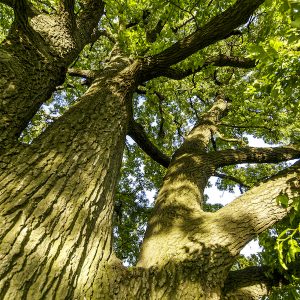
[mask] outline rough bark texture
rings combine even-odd
[[[20,135],[43,103],[50,98],[56,87],[64,82],[67,67],[78,55],[85,45],[91,41],[91,35],[101,16],[101,11],[103,11],[103,5],[101,1],[97,1],[97,7],[94,11],[90,12],[91,6],[86,12],[86,9],[77,21],[78,25],[85,20],[85,25],[79,30],[75,22],[70,20],[70,15],[62,11],[58,14],[50,15],[40,13],[34,14],[29,21],[22,7],[15,7],[15,16],[22,15],[22,22],[17,17],[7,38],[0,46],[0,70],[1,74],[0,89],[0,152],[15,144]],[[94,14],[98,14],[92,18]]]
[[[12,163],[6,164],[4,159],[1,165],[1,224],[5,224],[1,229],[1,268],[0,299],[42,299],[46,298],[67,299],[83,299],[83,295],[88,298],[92,298],[93,293],[100,289],[97,280],[102,263],[107,262],[111,257],[111,221],[113,209],[113,194],[120,167],[129,116],[129,105],[134,87],[133,74],[127,79],[127,73],[117,76],[114,68],[120,63],[114,62],[111,67],[114,71],[107,70],[103,77],[97,78],[78,104],[71,108],[57,123],[50,126],[35,143],[15,153],[11,153],[14,159]]]
[[[218,96],[212,108],[200,116],[200,120],[171,159],[154,147],[139,125],[133,121],[131,102],[133,93],[143,80],[170,74],[177,79],[190,75],[189,69],[184,73],[168,68],[201,49],[228,36],[235,28],[243,23],[263,1],[241,0],[190,35],[155,56],[133,61],[121,55],[116,46],[103,72],[69,71],[94,80],[87,92],[73,106],[30,145],[20,145],[16,141],[42,103],[49,98],[55,87],[63,81],[67,67],[85,45],[98,37],[97,25],[103,11],[102,1],[87,0],[82,2],[82,13],[75,17],[73,0],[60,1],[59,13],[50,16],[37,12],[25,1],[2,1],[15,9],[15,22],[10,34],[0,48],[1,93],[0,98],[0,221],[0,299],[203,299],[207,300],[226,299],[256,299],[266,292],[269,282],[261,272],[243,273],[231,273],[230,269],[243,246],[257,235],[288,214],[288,210],[277,204],[276,199],[283,192],[291,198],[299,196],[300,167],[298,163],[257,186],[215,213],[204,212],[202,208],[205,188],[209,178],[219,167],[242,162],[276,162],[300,157],[299,147],[293,146],[274,149],[244,148],[237,150],[208,152],[208,146],[220,120],[230,107],[223,96]],[[122,159],[126,133],[131,134],[148,154],[168,168],[150,220],[137,267],[125,268],[112,252],[112,215],[114,207],[114,192]],[[229,59],[229,65],[242,64],[246,67],[254,66],[252,61]],[[220,57],[213,62],[221,64],[228,58]]]

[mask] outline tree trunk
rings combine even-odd
[[[5,148],[9,148],[16,144],[17,140],[22,132],[27,126],[42,104],[50,98],[56,87],[64,82],[65,77],[68,65],[77,57],[85,45],[91,41],[91,34],[101,15],[100,11],[103,10],[103,4],[100,0],[95,13],[98,12],[98,16],[93,19],[87,15],[82,16],[88,18],[84,28],[77,28],[75,22],[73,25],[68,15],[62,11],[52,15],[42,14],[35,15],[28,21],[19,22],[17,17],[8,35],[0,47],[0,70],[1,74],[0,87],[0,153],[5,152]],[[23,10],[19,13],[26,19],[26,14]],[[77,20],[78,26],[85,20]],[[93,15],[95,12],[89,12]]]
[[[31,146],[16,148],[5,155],[1,161],[0,195],[1,211],[1,224],[6,224],[0,228],[0,273],[0,299],[84,299],[92,299],[93,292],[101,289],[101,286],[94,286],[102,275],[99,271],[104,263],[113,259],[111,235],[114,191],[121,163],[126,132],[130,114],[130,106],[134,85],[134,68],[117,74],[116,70],[118,63],[113,63],[104,76],[97,78],[81,100],[44,132]]]
[[[1,158],[0,192],[1,218],[0,240],[0,299],[200,299],[213,300],[225,298],[224,290],[230,269],[238,253],[246,243],[287,214],[287,210],[277,205],[275,198],[284,191],[290,196],[299,196],[299,165],[295,166],[254,188],[232,203],[215,213],[207,213],[202,210],[203,192],[208,179],[219,166],[253,160],[255,155],[267,162],[277,157],[286,158],[282,151],[270,150],[264,152],[264,156],[246,148],[229,155],[221,151],[207,153],[207,146],[219,120],[226,111],[229,104],[220,96],[208,113],[202,115],[201,121],[190,133],[183,144],[174,154],[154,207],[154,213],[150,219],[137,268],[125,269],[114,255],[112,249],[112,220],[114,192],[122,159],[125,136],[132,118],[131,103],[132,95],[140,79],[142,67],[140,61],[132,62],[116,54],[102,73],[95,80],[84,96],[29,146],[19,145],[6,152]],[[290,158],[299,155],[299,150],[285,149]],[[225,290],[229,298],[234,296],[234,292]],[[237,289],[237,294],[243,292]]]

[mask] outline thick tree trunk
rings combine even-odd
[[[78,16],[77,25],[74,18],[72,19],[69,14],[62,11],[54,15],[40,14],[35,15],[28,21],[25,11],[20,7],[15,13],[16,15],[20,14],[25,20],[20,21],[17,17],[11,29],[9,34],[0,47],[0,70],[1,74],[0,87],[0,153],[16,144],[17,140],[22,132],[26,127],[43,103],[49,99],[57,86],[63,83],[65,78],[67,67],[79,54],[85,45],[91,41],[91,33],[101,17],[101,11],[103,11],[103,4],[100,0],[94,12],[90,12],[91,7],[84,11],[80,19]],[[76,26],[80,26],[85,19],[85,25],[81,28]]]
[[[239,150],[228,155],[223,151],[208,153],[207,148],[212,134],[217,130],[216,124],[227,109],[227,103],[220,97],[191,132],[173,157],[150,219],[138,266],[129,270],[123,267],[113,254],[111,236],[114,191],[121,163],[125,138],[132,115],[130,101],[139,79],[141,67],[140,62],[131,63],[117,54],[101,75],[97,77],[84,96],[29,146],[16,146],[1,157],[0,193],[1,219],[0,238],[0,299],[200,299],[215,300],[227,297],[223,290],[231,266],[242,247],[257,234],[270,226],[287,214],[287,210],[277,205],[275,199],[283,191],[290,196],[299,182],[299,169],[298,165],[251,190],[233,203],[213,214],[202,211],[203,191],[209,178],[218,166],[254,160],[255,155],[266,162],[278,157],[282,159],[299,157],[299,150],[290,148],[284,149],[288,154],[275,150],[264,151],[264,156],[250,149]],[[228,289],[228,297],[234,297],[234,292]],[[263,293],[265,289],[255,289],[255,293]],[[265,192],[275,186],[272,193]],[[239,289],[236,294],[244,292]]]
[[[93,293],[102,289],[99,277],[103,281],[101,269],[104,264],[112,259],[112,249],[111,234],[114,192],[120,166],[130,112],[129,108],[135,82],[134,70],[129,69],[117,76],[116,71],[118,63],[111,65],[112,72],[108,67],[105,76],[97,78],[78,104],[74,106],[55,123],[48,128],[32,145],[9,152],[1,161],[0,196],[1,210],[0,247],[0,299],[85,299],[93,299]]]

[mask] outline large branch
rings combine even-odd
[[[75,0],[61,0],[60,3],[60,12],[65,14],[65,18],[69,23],[72,26],[70,27],[74,27],[75,23],[75,21],[74,16],[75,18],[74,12],[75,4]]]
[[[146,133],[144,129],[140,124],[133,120],[132,120],[129,126],[128,133],[129,136],[138,144],[140,148],[154,160],[163,166],[167,168],[169,166],[170,162],[170,158],[161,151],[151,142]]]
[[[219,67],[230,66],[228,67],[246,68],[244,69],[253,68],[255,65],[255,60],[254,60],[247,58],[243,58],[231,56],[228,56],[220,54],[219,56],[212,57],[208,59],[200,66],[194,69],[181,70],[177,68],[168,68],[160,70],[159,71],[158,75],[167,77],[172,79],[179,80],[196,73],[199,72],[204,69],[210,65],[213,65]]]
[[[20,13],[23,13],[23,17],[33,17],[39,14],[38,10],[32,5],[26,1],[22,1],[6,0],[0,0],[0,3],[2,3],[14,9],[14,10],[16,14],[16,10],[19,10]]]
[[[253,13],[265,0],[238,0],[235,4],[220,14],[214,17],[207,23],[188,36],[177,42],[160,53],[149,58],[149,63],[150,73],[157,68],[164,69],[181,61],[198,51],[223,39],[227,38],[233,30],[245,23]]]
[[[292,166],[278,173],[259,185],[252,188],[241,196],[215,213],[215,220],[218,220],[218,225],[222,230],[222,243],[226,246],[233,256],[238,254],[241,249],[250,241],[263,231],[269,228],[288,214],[289,210],[279,204],[277,200],[279,196],[284,194],[291,200],[300,195],[300,160]]]
[[[92,80],[94,80],[97,74],[97,71],[91,70],[82,69],[74,68],[68,68],[67,73],[71,76],[86,78]]]
[[[77,19],[78,27],[80,31],[80,38],[84,40],[84,42],[88,41],[93,42],[92,37],[92,35],[93,31],[97,31],[98,27],[98,24],[104,12],[104,5],[105,5],[104,1],[100,0],[84,0],[82,4],[83,9]]]
[[[14,11],[15,20],[22,28],[26,30],[28,27],[29,26],[28,21],[29,16],[33,16],[34,15],[34,11],[29,4],[27,0],[5,1],[2,2],[12,7]]]
[[[235,299],[241,299],[248,300],[259,299],[267,293],[271,286],[276,286],[280,283],[285,282],[284,277],[277,272],[273,272],[272,278],[266,276],[266,272],[270,273],[272,271],[269,267],[265,266],[251,266],[243,269],[229,272],[229,274],[225,282],[223,291],[223,295],[222,299],[226,300]]]
[[[300,158],[300,149],[299,145],[289,145],[287,146],[278,147],[270,148],[265,148],[247,147],[236,150],[229,149],[216,152],[209,152],[208,156],[214,164],[216,168],[235,164],[248,163],[277,163],[282,161],[286,161],[294,159]]]

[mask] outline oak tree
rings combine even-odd
[[[0,0],[1,9],[0,84],[0,216],[0,299],[259,299],[274,287],[291,284],[279,297],[297,294],[299,247],[299,139],[299,2],[283,0],[190,1],[90,0]],[[243,194],[227,205],[208,205],[205,190],[212,176],[218,177],[218,189],[231,190],[237,184]],[[259,236],[265,249],[258,259],[250,261],[240,258],[239,253],[247,243]],[[273,147],[249,147],[248,136],[262,138]],[[157,190],[155,203],[150,208],[146,199],[145,190]]]

